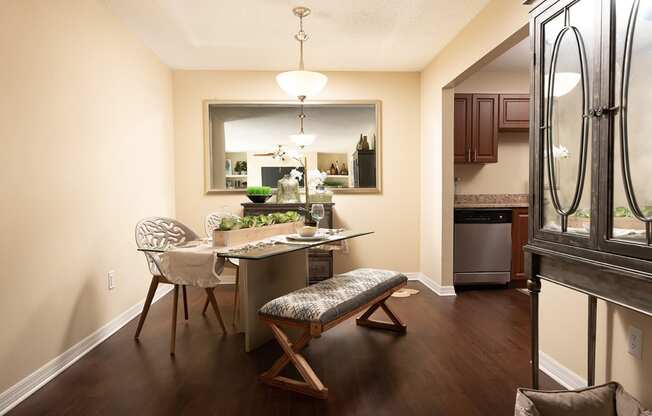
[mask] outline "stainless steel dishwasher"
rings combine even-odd
[[[511,277],[511,233],[512,213],[510,209],[456,209],[454,215],[455,219],[454,232],[454,285],[505,284],[509,282]]]

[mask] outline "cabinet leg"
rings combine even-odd
[[[530,297],[531,307],[530,315],[531,319],[531,364],[532,388],[537,389],[539,388],[539,341],[539,294],[541,290],[541,280],[535,276],[529,280],[527,285]]]
[[[587,341],[588,349],[588,360],[587,367],[588,371],[587,378],[587,383],[589,387],[595,385],[595,373],[596,351],[596,332],[597,310],[597,297],[589,295],[588,298],[588,343]]]

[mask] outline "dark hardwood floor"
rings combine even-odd
[[[310,344],[304,354],[330,391],[330,399],[325,402],[265,386],[256,381],[256,375],[267,369],[280,354],[280,347],[272,342],[252,353],[243,353],[244,335],[234,333],[231,325],[232,285],[218,287],[218,299],[230,333],[223,337],[214,315],[201,316],[204,291],[189,289],[190,319],[185,323],[180,310],[175,359],[168,355],[171,305],[171,295],[167,296],[152,307],[138,343],[133,338],[137,320],[133,321],[14,409],[9,415],[385,415],[513,415],[515,388],[529,385],[529,298],[515,290],[486,290],[461,292],[457,297],[438,297],[418,282],[408,286],[422,290],[420,294],[409,298],[391,298],[391,306],[408,325],[408,334],[400,335],[356,326],[352,318]],[[542,374],[544,388],[560,388],[549,378]]]

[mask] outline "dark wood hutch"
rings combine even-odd
[[[601,299],[652,317],[652,143],[648,138],[652,125],[648,114],[650,85],[647,79],[652,57],[646,50],[652,48],[652,21],[640,0],[550,0],[541,2],[531,10],[530,27],[532,58],[531,73],[530,138],[530,203],[529,240],[526,246],[525,266],[532,306],[532,383],[538,388],[538,299],[542,279],[586,294],[588,298],[588,383],[593,386],[595,379],[596,301]]]

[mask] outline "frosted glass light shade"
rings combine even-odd
[[[316,95],[323,90],[327,83],[328,79],[326,76],[317,72],[298,70],[294,71],[289,71],[278,74],[276,78],[278,84],[290,97],[298,97],[303,96],[307,97]]]
[[[565,95],[572,91],[579,82],[581,78],[580,73],[568,72],[560,72],[554,74],[554,86],[553,97],[560,97]]]
[[[301,134],[298,134],[290,135],[291,140],[297,145],[302,147],[310,145],[315,141],[316,137],[315,135],[311,134],[299,133]]]

